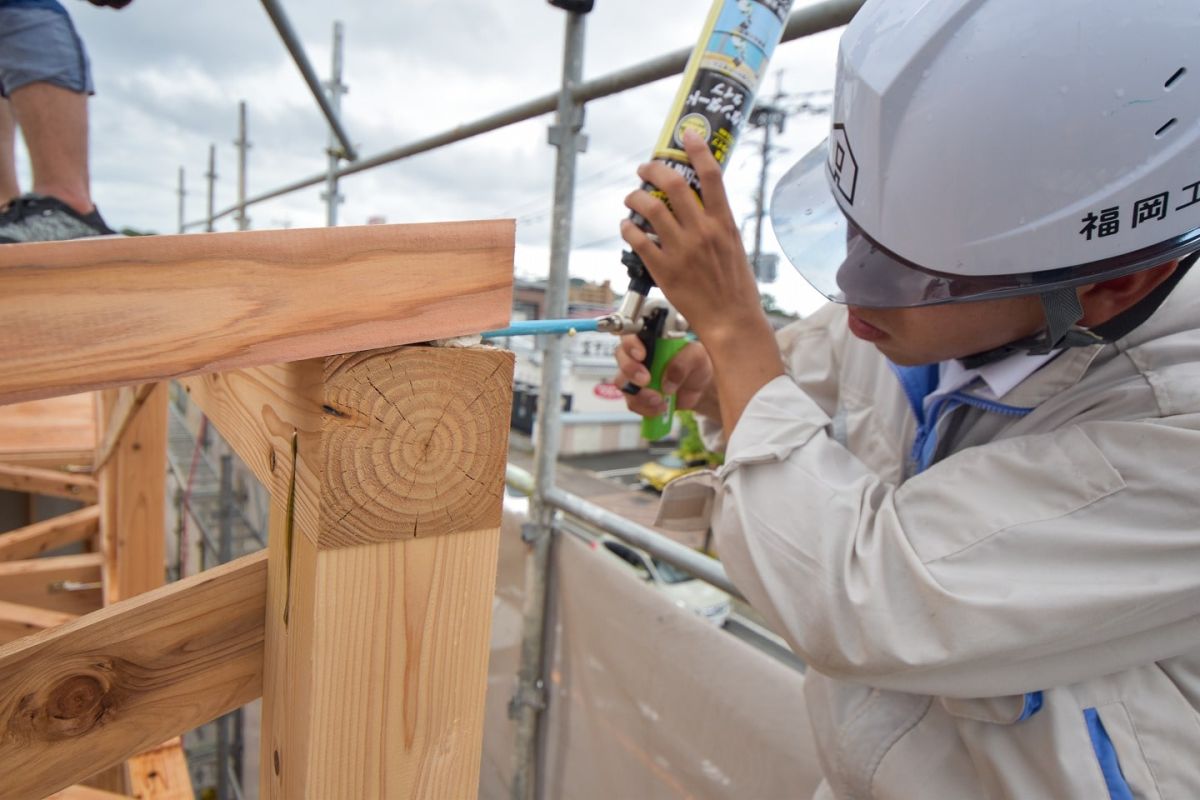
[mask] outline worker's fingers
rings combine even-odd
[[[630,193],[625,199],[626,207],[645,218],[649,222],[651,227],[661,240],[668,241],[674,240],[678,237],[679,227],[679,222],[665,203],[645,190],[639,189]]]
[[[650,382],[650,374],[642,362],[645,356],[644,348],[636,336],[629,335],[623,338],[621,344],[616,351],[616,358],[620,372],[620,378],[617,383],[622,386],[626,382],[631,382],[640,387],[644,386]]]
[[[664,162],[660,161],[653,161],[639,166],[637,173],[642,180],[654,186],[666,195],[669,202],[669,209],[685,230],[698,223],[703,214],[703,210],[699,197],[683,175]],[[661,235],[665,232],[654,229]]]
[[[635,395],[626,395],[625,400],[628,409],[642,416],[659,416],[667,410],[667,402],[662,394],[652,389],[643,388]]]
[[[662,252],[658,244],[651,240],[646,233],[629,219],[623,219],[620,224],[620,233],[623,239],[640,258],[650,272],[651,276],[657,277],[659,268],[662,263]],[[661,202],[654,200],[658,205],[662,206]]]
[[[732,215],[724,185],[721,167],[703,139],[691,131],[686,131],[683,136],[684,148],[700,182],[704,205],[709,215],[721,218]]]
[[[702,391],[708,387],[712,377],[711,361],[704,347],[694,341],[682,348],[668,364],[663,374],[662,387],[665,394],[681,394],[696,391]]]

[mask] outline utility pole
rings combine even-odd
[[[178,197],[178,233],[183,234],[185,226],[185,171],[183,166],[180,166],[178,172],[178,187],[177,191]]]
[[[205,176],[207,180],[207,221],[205,230],[208,232],[214,232],[215,196],[215,183],[217,179],[216,166],[216,148],[215,144],[210,144],[208,166],[208,170]]]
[[[238,149],[238,169],[237,222],[238,230],[243,231],[249,229],[249,219],[246,213],[246,178],[247,154],[251,144],[247,138],[247,107],[245,101],[240,101],[239,106],[239,137],[234,143]]]
[[[757,279],[766,281],[773,280],[773,275],[765,267],[762,249],[763,222],[766,211],[766,186],[771,154],[771,145],[772,131],[782,134],[787,113],[779,104],[783,97],[782,92],[778,92],[773,102],[757,104],[751,114],[749,121],[752,126],[763,128],[764,132],[761,149],[761,163],[758,187],[755,195],[756,217],[754,240],[751,262]]]
[[[325,192],[320,196],[327,204],[327,226],[337,226],[338,206],[345,200],[339,193],[337,172],[340,165],[340,160],[347,156],[331,124],[327,147],[328,167]],[[343,23],[335,20],[333,27],[333,44],[331,78],[324,84],[335,118],[340,119],[341,97],[348,92],[348,87],[342,83],[343,65]]]

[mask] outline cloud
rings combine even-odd
[[[260,4],[241,0],[170,3],[139,0],[119,13],[78,2],[68,4],[91,56],[98,91],[91,104],[93,194],[110,224],[167,232],[175,230],[177,172],[185,169],[187,218],[204,217],[209,144],[217,147],[216,208],[226,208],[236,201],[237,102],[245,99],[249,109],[248,191],[252,195],[325,171],[328,132],[323,117]],[[556,91],[560,80],[565,15],[542,0],[496,3],[479,0],[407,0],[403,2],[289,0],[283,4],[320,77],[328,76],[333,19],[344,21],[346,40],[343,119],[361,153],[367,157]],[[546,273],[556,153],[545,140],[551,114],[518,125],[342,180],[341,223],[357,225],[378,214],[394,222],[517,216],[522,268]],[[633,168],[649,155],[679,81],[675,77],[588,104],[585,122],[588,148],[578,156],[573,238],[579,267],[620,282],[618,223],[625,215],[622,198],[638,184]],[[594,78],[691,45],[703,21],[703,4],[692,0],[599,0],[586,21],[584,77]],[[832,86],[837,33],[826,33],[780,47],[771,69],[791,92]],[[323,225],[326,220],[320,185],[250,208],[254,227]],[[731,202],[739,218],[752,213],[758,166],[756,133],[746,132],[726,174]],[[769,183],[822,136],[828,122],[794,118],[781,142]],[[782,285],[768,288],[786,308],[808,303],[801,288]],[[777,80],[772,74],[764,85],[773,93]],[[218,229],[232,229],[232,219],[218,221]]]

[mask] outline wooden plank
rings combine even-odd
[[[288,495],[292,482],[293,438],[301,454],[295,479],[294,514],[304,522],[303,530],[315,531],[319,517],[319,481],[314,466],[318,462],[323,411],[323,359],[312,360],[185,378],[180,382],[211,423],[273,497]]]
[[[0,563],[0,600],[79,615],[86,614],[101,606],[101,594],[99,588],[76,591],[63,590],[60,585],[65,582],[100,585],[103,556],[99,553],[81,554],[5,562]]]
[[[75,542],[85,541],[95,534],[99,528],[100,510],[98,506],[90,506],[11,531],[0,534],[0,562],[31,558]]]
[[[99,472],[107,463],[114,453],[118,443],[137,413],[155,388],[156,384],[148,383],[137,387],[122,387],[117,404],[104,428],[104,435],[98,445],[92,471]]]
[[[4,644],[37,631],[55,627],[75,619],[75,615],[19,604],[0,601],[0,645]]]
[[[0,648],[0,776],[0,798],[38,798],[82,780],[101,766],[116,763],[253,700],[261,693],[263,627],[266,592],[266,553],[258,553],[121,602],[53,630],[38,633]]]
[[[291,472],[280,465],[292,464],[292,436],[296,434],[299,458],[293,504],[298,530],[318,538],[324,548],[498,526],[507,446],[508,426],[494,424],[495,408],[511,407],[511,384],[512,358],[494,349],[408,347],[194,377],[181,382],[216,428],[274,497],[290,492]],[[429,461],[433,452],[444,462]]]
[[[95,479],[87,475],[69,473],[37,467],[0,464],[0,488],[42,495],[67,498],[87,503],[95,503],[97,498],[97,485]]]
[[[98,428],[102,439],[95,464],[103,509],[101,547],[105,557],[104,600],[106,606],[162,585],[165,581],[164,566],[165,553],[164,524],[168,392],[166,382],[100,392]],[[134,757],[92,779],[113,783],[138,798],[165,799],[194,796],[181,745],[177,739]]]
[[[48,796],[45,800],[135,800],[129,796],[81,785],[75,785],[67,788]]]
[[[195,795],[181,741],[177,736],[158,747],[132,757],[127,762],[130,792],[136,800],[194,800]]]
[[[96,438],[93,411],[93,393],[87,393],[0,406],[0,462],[13,465],[55,468],[70,465],[88,465],[92,464]]]
[[[511,220],[96,239],[8,246],[0,255],[0,404],[103,387],[163,380],[172,377],[316,357],[478,332],[506,324],[510,316],[515,224]]]
[[[299,514],[300,488],[272,494],[260,797],[285,799],[473,797],[477,791],[489,633],[511,397],[512,354],[489,349],[402,348],[327,359],[314,386],[313,369],[304,373],[312,395],[306,403],[324,408],[319,430],[298,429],[296,459],[276,457],[276,473],[306,475],[316,480],[314,518]],[[286,413],[261,411],[263,417],[285,422]]]
[[[118,438],[111,459],[98,475],[101,485],[101,543],[105,558],[104,593],[106,604],[130,597],[161,585],[165,578],[165,494],[168,386],[165,382],[153,385],[145,400],[135,410],[124,434]],[[116,406],[110,419],[118,418],[120,401],[113,402],[113,393],[105,391],[102,398],[102,407]]]

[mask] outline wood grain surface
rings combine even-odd
[[[99,530],[100,512],[99,506],[90,506],[0,534],[0,562],[31,558],[71,543],[84,541],[92,537]]]
[[[198,373],[297,360],[467,334],[504,326],[510,317],[515,223],[511,220],[369,226],[81,240],[5,246],[0,257],[0,404]]]
[[[94,503],[97,499],[97,484],[95,479],[90,476],[31,466],[17,466],[0,463],[0,489],[10,490],[77,500],[87,503]]]
[[[0,800],[37,799],[81,781],[106,765],[114,764],[255,699],[261,693],[263,628],[266,593],[266,553],[258,553],[121,602],[74,621],[0,647],[0,783]]]
[[[225,380],[227,396],[238,396],[237,437],[250,452],[265,452],[264,441],[249,434],[267,420],[296,419],[297,446],[274,456],[264,679],[260,797],[278,800],[452,798],[476,796],[481,755],[483,710],[511,390],[512,354],[487,348],[464,349],[405,347],[324,360],[321,369],[296,370],[294,386],[305,386],[309,399],[297,404],[296,394],[278,391],[285,381],[257,379],[239,390]]]
[[[0,406],[0,463],[52,468],[70,465],[87,465],[92,464],[96,438],[93,405],[93,393],[78,394]]]

